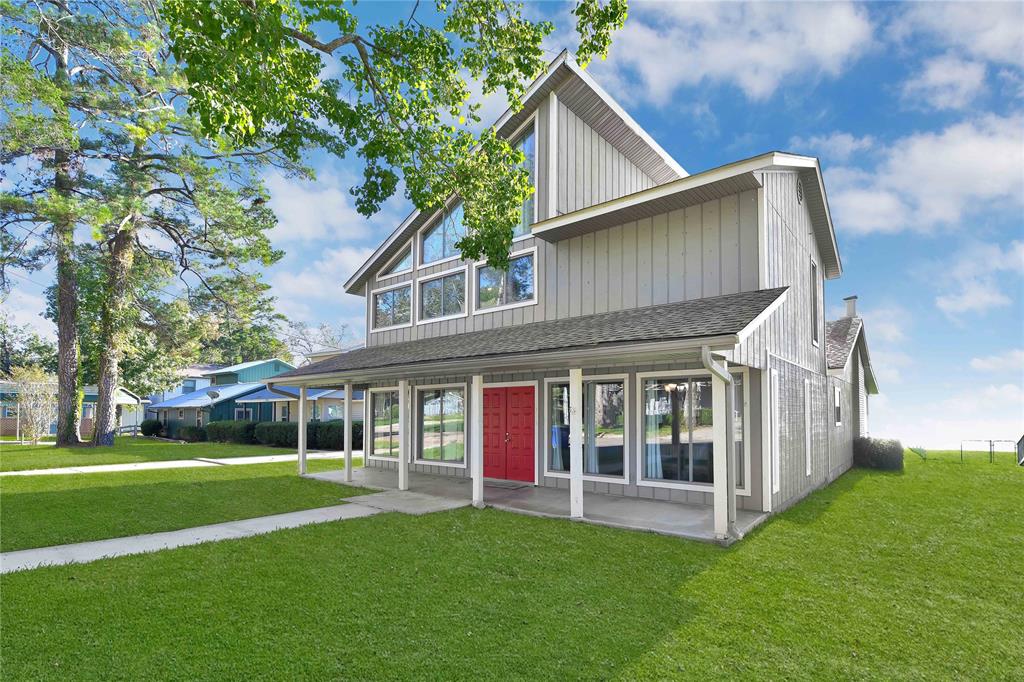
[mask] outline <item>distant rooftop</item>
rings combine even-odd
[[[237,373],[246,369],[275,361],[280,362],[290,368],[295,368],[292,364],[277,358],[271,358],[269,359],[256,360],[225,367],[220,367],[212,371],[206,372],[203,376],[211,376],[232,373]]]

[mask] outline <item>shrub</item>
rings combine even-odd
[[[855,466],[867,468],[891,471],[903,471],[904,466],[903,457],[904,449],[900,441],[893,439],[877,439],[865,437],[859,437],[854,440],[853,449]]]
[[[206,435],[209,440],[219,442],[230,442],[242,444],[251,444],[255,442],[254,433],[257,422],[240,420],[236,421],[228,420],[211,422],[206,426]]]
[[[333,420],[325,422],[308,422],[307,427],[307,447],[310,449],[343,450],[344,426],[344,420]],[[297,448],[298,442],[298,426],[296,422],[264,422],[257,425],[255,431],[255,440],[262,444],[278,447]],[[353,449],[361,449],[362,435],[362,425],[358,422],[353,423]]]
[[[335,451],[344,449],[344,420],[333,420],[316,423],[316,441],[318,449]],[[363,437],[361,422],[353,422],[352,434],[353,450],[360,450]]]
[[[140,425],[140,429],[143,436],[158,436],[162,434],[163,430],[163,425],[158,419],[144,419]]]
[[[199,442],[207,440],[207,434],[205,429],[200,426],[182,426],[178,429],[177,436],[179,439],[189,442]]]
[[[262,422],[257,424],[254,431],[254,435],[257,442],[268,446],[297,448],[297,423],[293,422]]]

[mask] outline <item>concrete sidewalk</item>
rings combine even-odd
[[[0,472],[0,476],[28,476],[121,472],[146,470],[255,464],[286,462],[297,462],[297,453],[284,455],[251,456],[227,458],[196,458],[192,459],[82,466]],[[326,460],[343,459],[343,452],[307,452],[307,460],[321,459]],[[362,458],[362,451],[353,451],[353,459]]]
[[[0,574],[44,566],[91,562],[101,559],[145,553],[221,540],[242,538],[307,525],[375,515],[385,510],[363,505],[352,503],[333,506],[267,516],[164,532],[80,543],[14,551],[0,554]]]

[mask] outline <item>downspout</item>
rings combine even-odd
[[[712,358],[710,346],[704,345],[701,349],[701,359],[703,367],[723,381],[726,387],[726,454],[726,483],[728,516],[727,533],[731,539],[737,540],[743,537],[735,530],[736,514],[735,469],[734,455],[735,451],[735,438],[733,422],[734,404],[733,377],[727,368]]]

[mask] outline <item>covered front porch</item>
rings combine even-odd
[[[722,539],[715,532],[713,507],[608,494],[583,492],[582,496],[586,514],[580,517],[573,517],[569,498],[563,489],[535,486],[531,484],[485,478],[483,482],[484,506],[510,512],[555,518],[575,519],[582,522],[704,541],[714,541]],[[410,472],[407,489],[400,494],[409,494],[409,500],[391,496],[387,503],[390,510],[412,513],[422,510],[448,509],[473,504],[472,479]],[[306,474],[309,478],[385,491],[399,491],[397,471],[377,468],[357,468],[349,481],[343,471]],[[769,515],[765,513],[737,510],[735,526],[740,537],[750,531]]]

